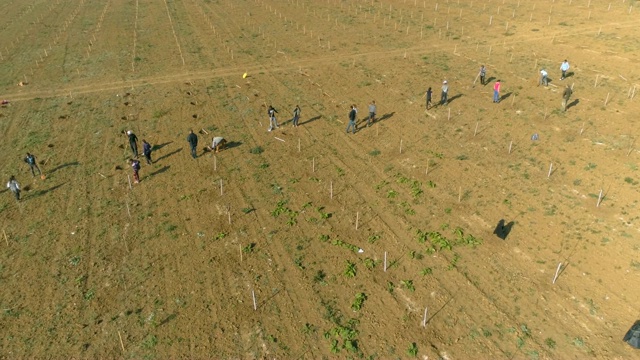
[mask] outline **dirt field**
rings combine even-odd
[[[638,242],[640,161],[636,114],[640,111],[640,12],[635,1],[503,1],[177,0],[84,0],[30,1],[0,0],[0,99],[10,101],[0,108],[2,180],[14,174],[24,189],[20,203],[3,185],[0,201],[2,232],[0,263],[0,358],[289,359],[640,359],[640,354],[621,339],[639,315],[640,246]],[[142,161],[140,184],[130,184],[128,129],[154,145],[152,166]],[[437,104],[443,79],[449,80],[449,104],[425,110],[424,90],[431,86]],[[229,147],[217,155],[203,150],[215,135],[227,138]],[[35,154],[46,179],[33,176],[23,159],[27,151]],[[357,134],[345,134],[350,104],[359,107]],[[199,134],[198,158],[192,160],[186,138],[190,128]],[[277,108],[280,128],[268,133],[267,106]],[[366,127],[367,105],[376,100],[378,122]],[[567,112],[560,111],[563,88],[574,87]],[[536,86],[540,68],[549,70],[550,86]],[[289,122],[296,103],[303,109],[299,128]],[[488,85],[474,80],[482,63],[487,66]],[[493,83],[502,82],[501,102],[492,103]],[[567,58],[571,65],[567,79],[560,80],[560,63]],[[496,236],[494,230],[501,219],[506,226]]]

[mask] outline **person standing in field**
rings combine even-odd
[[[188,137],[187,135],[187,140],[190,146],[191,155],[194,159],[197,158],[197,149],[198,139],[197,135],[192,131],[194,130],[190,130]]]
[[[133,170],[133,173],[134,183],[137,183],[136,184],[140,182],[139,175],[139,171],[141,167],[139,161],[135,159],[129,159],[128,161],[131,166]]]
[[[275,114],[278,113],[277,110],[270,105],[268,109],[268,113],[270,124],[268,131],[271,131],[278,128],[277,120]]]
[[[151,154],[152,150],[152,146],[144,139],[142,140],[143,146],[143,154],[146,160],[147,164],[152,164]]]
[[[7,184],[7,188],[9,188],[11,192],[13,192],[15,196],[18,201],[20,200],[20,191],[21,191],[19,183],[16,180],[14,176],[11,176]]]
[[[548,86],[548,75],[547,71],[543,68],[542,70],[541,68],[540,74],[539,85],[544,85],[545,87]]]
[[[41,171],[38,166],[37,163],[35,156],[27,152],[25,157],[24,160],[29,166],[33,176],[35,177],[35,173],[34,169],[37,169],[39,173],[39,175],[42,175]]]
[[[485,84],[486,69],[484,65],[482,65],[479,72],[478,76],[479,76],[481,81],[481,85],[483,85],[483,87],[486,83]]]
[[[212,141],[212,144],[210,149],[216,153],[217,153],[222,150],[223,150],[227,142],[223,137],[214,137]]]
[[[493,88],[494,91],[493,100],[494,103],[499,103],[500,99],[500,92],[501,84],[500,80],[497,80]]]
[[[448,91],[449,89],[447,80],[444,80],[443,83],[441,90],[441,99],[440,104],[442,105],[446,105],[447,103]]]
[[[563,92],[562,109],[564,111],[566,111],[566,108],[569,100],[572,94],[572,91],[569,85],[567,85],[564,90]]]
[[[426,92],[425,97],[426,95],[426,110],[429,110],[432,104],[432,89],[433,88],[429,87]]]
[[[562,73],[560,80],[564,80],[566,77],[566,73],[569,69],[570,67],[569,62],[565,59],[562,64],[561,63],[560,69]]]
[[[300,116],[301,110],[298,104],[296,106],[293,111],[293,125],[294,127],[298,127],[298,124]]]
[[[355,106],[356,105],[351,105],[351,109],[348,115],[349,119],[348,125],[346,129],[346,133],[349,133],[349,131],[352,127],[352,132],[354,135],[357,129],[356,121],[357,113]]]
[[[133,155],[136,158],[138,158],[138,154],[137,141],[138,139],[136,135],[130,130],[126,132],[127,135],[129,140],[129,144],[131,148]]]
[[[367,120],[367,126],[371,126],[375,120],[376,113],[377,109],[375,102],[375,100],[372,100],[368,107],[369,112],[369,116]]]

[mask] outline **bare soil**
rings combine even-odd
[[[442,1],[180,0],[20,1],[0,0],[0,98],[10,101],[0,107],[2,178],[15,175],[25,191],[19,203],[6,188],[0,198],[3,249],[0,255],[0,359],[43,358],[127,358],[314,359],[318,358],[527,359],[637,359],[639,353],[621,339],[639,315],[640,244],[638,240],[640,163],[636,130],[640,83],[640,12],[633,1]],[[152,166],[142,161],[141,183],[132,185],[127,129],[154,145]],[[450,86],[449,103],[425,111],[424,91],[432,86],[436,104],[445,78]],[[22,159],[27,151],[35,154],[47,178],[33,177]],[[358,133],[345,134],[350,104],[358,105]],[[203,151],[214,136],[224,136],[229,146],[218,154]],[[199,135],[198,158],[192,160],[186,138],[190,128]],[[277,108],[280,128],[268,133],[267,106]],[[560,109],[562,91],[568,84],[574,91],[566,113]],[[378,121],[366,127],[367,106],[375,99]],[[536,86],[540,68],[550,71],[550,86]],[[303,109],[299,128],[289,122],[296,103]],[[481,64],[487,65],[487,86],[474,81]],[[491,102],[494,81],[502,82],[501,102]],[[571,65],[568,78],[560,80],[559,65],[566,58]],[[493,232],[501,219],[507,227],[497,237]]]

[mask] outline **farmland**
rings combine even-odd
[[[640,86],[640,15],[635,2],[588,0],[537,1],[295,0],[68,0],[0,1],[0,100],[0,121],[3,180],[14,174],[24,190],[18,203],[5,186],[0,197],[1,237],[0,358],[211,358],[234,359],[399,358],[638,359],[638,352],[620,340],[638,317],[640,246],[638,242],[640,159],[636,128]],[[127,129],[153,144],[153,165],[142,164],[140,184],[132,184]],[[432,87],[436,104],[445,78],[449,85],[449,103],[425,110],[425,88]],[[46,178],[33,177],[23,159],[27,151],[35,154]],[[349,106],[358,105],[358,132],[345,135]],[[199,135],[198,158],[192,160],[186,138],[190,128]],[[205,150],[215,135],[227,138],[227,148],[218,154]],[[267,106],[277,108],[280,128],[268,133]],[[378,121],[366,127],[367,105],[376,100]],[[564,87],[574,89],[566,113],[560,109]],[[303,109],[299,127],[291,126],[291,112],[297,104]],[[501,102],[491,103],[495,80],[502,82]],[[550,85],[537,86],[540,68],[549,70]],[[572,64],[567,78],[561,81],[559,66],[565,58]],[[487,86],[475,79],[481,65],[487,66]]]

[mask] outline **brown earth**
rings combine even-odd
[[[529,359],[640,359],[640,355],[621,339],[640,314],[638,220],[639,153],[636,149],[640,47],[640,14],[634,3],[594,1],[392,1],[104,0],[0,1],[0,97],[9,101],[0,111],[3,180],[14,174],[25,190],[19,203],[4,189],[0,201],[4,246],[0,260],[0,358],[137,358],[312,359],[316,358]],[[154,144],[153,165],[142,164],[141,183],[130,188],[126,129]],[[437,102],[442,79],[450,81],[450,104],[425,111],[423,93],[431,85]],[[349,104],[358,104],[360,129],[355,135],[344,134]],[[27,151],[36,154],[47,179],[33,178],[22,159]],[[190,128],[200,133],[199,158],[192,159],[185,139]],[[280,129],[267,133],[266,107],[272,103],[279,112]],[[230,146],[218,154],[201,151],[216,136],[225,136]],[[571,85],[575,91],[566,114],[559,109],[563,86]],[[379,121],[366,128],[367,104],[376,99]],[[540,67],[548,68],[552,82],[547,88],[535,86]],[[504,241],[492,233],[500,219],[512,224]],[[491,103],[493,80],[502,79],[502,102]],[[301,126],[293,128],[289,120],[295,104],[302,106]],[[487,65],[490,85],[473,81],[481,64]],[[565,57],[571,64],[570,77],[561,81],[559,67]],[[556,283],[552,283],[558,264],[562,264]]]

